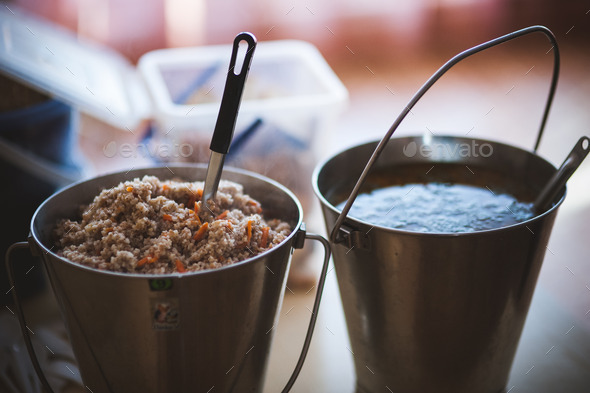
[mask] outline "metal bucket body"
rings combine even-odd
[[[53,253],[52,232],[59,218],[77,217],[80,205],[87,204],[104,188],[112,187],[122,181],[149,174],[163,179],[178,178],[191,181],[204,179],[206,166],[186,166],[143,169],[108,175],[80,183],[56,193],[38,208],[31,225],[32,239],[41,254],[61,309],[85,385],[93,392],[174,392],[206,391],[225,392],[257,392],[262,390],[270,346],[284,292],[293,243],[302,222],[302,211],[299,203],[290,191],[270,180],[244,171],[224,169],[224,178],[242,184],[246,193],[262,203],[266,217],[279,218],[291,223],[293,231],[283,243],[253,258],[222,268],[199,272],[160,276],[116,273],[100,271],[69,262]]]
[[[331,244],[337,276],[353,352],[359,392],[393,391],[402,393],[445,392],[460,393],[464,392],[497,393],[505,387],[558,208],[564,197],[564,192],[551,209],[525,222],[507,227],[479,232],[454,234],[419,233],[380,227],[348,217],[344,221],[345,230],[358,234],[359,243],[354,246],[345,243]],[[482,140],[448,137],[410,137],[391,139],[374,167],[394,170],[400,165],[432,163],[456,163],[499,170],[538,190],[557,169],[537,155],[511,146]],[[333,206],[341,202],[337,195],[348,196],[377,143],[369,143],[351,148],[332,157],[317,167],[313,179],[315,192],[320,200],[328,232],[332,232],[340,211]],[[494,150],[492,154],[464,156],[455,146],[474,143],[481,145],[487,143]],[[433,154],[407,154],[428,150]]]

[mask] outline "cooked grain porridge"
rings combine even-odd
[[[59,255],[73,262],[103,270],[121,272],[154,274],[181,273],[216,268],[247,259],[273,247],[283,241],[291,232],[290,224],[276,219],[264,220],[260,203],[244,193],[243,187],[238,183],[221,180],[214,204],[201,202],[203,182],[162,181],[152,175],[121,183],[115,187],[103,190],[89,205],[82,207],[81,220],[62,219],[55,230]]]

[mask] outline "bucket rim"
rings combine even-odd
[[[466,232],[420,232],[388,227],[367,222],[351,216],[347,215],[343,223],[350,222],[355,224],[373,228],[400,235],[413,236],[442,237],[454,237],[475,236],[495,233],[499,231],[513,230],[530,224],[543,219],[547,216],[555,214],[557,210],[564,201],[567,194],[567,186],[564,186],[562,195],[556,203],[544,212],[524,221],[517,223],[496,228]],[[379,143],[378,139],[370,141],[343,148],[320,161],[315,167],[312,176],[312,185],[315,195],[319,200],[321,205],[328,208],[338,217],[343,211],[338,209],[330,202],[326,199],[319,189],[318,181],[320,174],[326,165],[331,161],[342,154],[350,151],[371,145],[375,146]],[[476,141],[514,149],[533,156],[549,165],[557,171],[556,167],[538,154],[513,145],[493,140],[476,138],[468,138],[461,136],[449,135],[438,135],[432,136],[432,140],[448,139]],[[422,139],[424,135],[417,134],[389,138],[391,140],[400,140],[404,139],[411,140]]]
[[[98,269],[80,264],[58,255],[54,252],[55,246],[47,247],[40,239],[34,225],[40,213],[50,201],[61,193],[91,181],[95,181],[115,175],[129,172],[130,179],[136,173],[157,169],[163,170],[167,168],[173,176],[177,176],[171,171],[176,168],[207,168],[207,164],[201,163],[175,163],[170,165],[162,165],[146,166],[129,170],[112,171],[98,176],[78,181],[58,190],[45,200],[36,210],[31,219],[30,225],[29,242],[33,241],[40,254],[54,258],[74,268],[78,268],[89,272],[130,279],[145,279],[149,280],[170,279],[177,279],[214,274],[230,269],[240,268],[245,265],[258,262],[287,244],[296,236],[303,224],[303,211],[301,203],[292,191],[276,181],[258,173],[243,169],[229,166],[224,166],[222,175],[227,172],[251,177],[270,184],[287,195],[295,204],[298,214],[297,222],[293,227],[291,232],[282,242],[267,250],[252,257],[227,265],[216,268],[194,271],[188,271],[184,273],[153,274],[118,272]],[[42,259],[45,264],[45,258]]]

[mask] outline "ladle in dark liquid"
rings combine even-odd
[[[561,191],[567,181],[583,161],[590,151],[590,139],[584,135],[579,140],[574,147],[555,174],[551,178],[533,203],[533,211],[537,214],[539,214],[550,208],[557,193]]]

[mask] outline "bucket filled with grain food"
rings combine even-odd
[[[301,367],[310,342],[329,260],[328,242],[320,236],[306,233],[300,203],[289,190],[269,179],[250,172],[225,167],[214,201],[201,201],[206,168],[202,165],[185,165],[131,170],[102,176],[75,184],[56,193],[40,206],[32,219],[29,245],[32,251],[41,256],[63,315],[85,387],[94,392],[228,392],[261,392],[273,334],[278,318],[293,250],[302,247],[305,239],[318,240],[327,247],[312,316],[300,359],[285,389],[289,390]],[[19,317],[26,337],[25,321],[19,306]],[[19,283],[14,281],[17,300]]]
[[[537,154],[514,146],[488,140],[431,134],[389,139],[399,124],[426,90],[458,60],[494,45],[531,32],[542,32],[553,38],[552,34],[543,27],[533,27],[516,32],[473,48],[452,59],[425,84],[381,140],[351,147],[330,157],[316,167],[313,177],[314,190],[320,201],[331,245],[356,371],[357,392],[393,392],[496,393],[504,391],[557,212],[565,197],[565,186],[560,188],[547,207],[536,211],[533,200],[558,171],[553,165]],[[545,115],[549,108],[556,81],[555,73]]]

